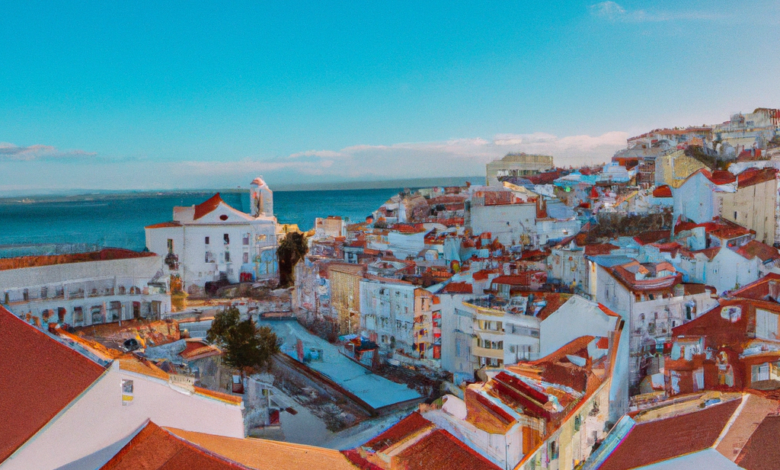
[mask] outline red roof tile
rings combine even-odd
[[[220,203],[224,203],[219,193],[217,193],[207,200],[202,203],[195,206],[194,219],[195,220],[199,219],[204,216],[213,211],[218,207]]]
[[[584,254],[587,256],[604,255],[608,255],[614,250],[619,249],[619,247],[608,243],[603,244],[594,244],[588,245],[584,247]]]
[[[713,445],[742,400],[733,400],[728,402],[710,406],[700,411],[651,421],[637,423],[619,445],[599,468],[599,470],[621,470],[643,466],[706,449]]]
[[[153,253],[147,252],[139,252],[118,248],[106,248],[99,251],[92,252],[56,255],[30,256],[0,259],[0,271],[5,270],[44,266],[73,263],[137,258],[157,256]]]
[[[460,470],[499,470],[497,466],[453,436],[442,428],[432,432],[400,453],[396,458],[400,463],[399,467],[408,470],[426,470],[437,469]]]
[[[57,341],[38,329],[26,323],[4,308],[0,307],[0,414],[0,463],[29,439],[101,376],[105,369],[91,360]]]
[[[414,412],[409,415],[387,430],[365,443],[362,447],[369,448],[375,452],[380,452],[429,427],[435,426],[431,422],[426,419],[418,412]]]
[[[769,181],[772,181],[776,179],[777,170],[773,168],[757,169],[751,168],[736,176],[739,189],[746,187]]]
[[[450,282],[442,289],[441,293],[458,294],[473,294],[473,286],[466,282]]]
[[[175,227],[179,227],[182,225],[178,222],[174,221],[168,221],[170,222],[166,222],[154,224],[146,226],[144,227],[148,229],[167,228]]]
[[[766,261],[776,259],[780,256],[777,249],[764,243],[752,239],[751,241],[737,249],[737,253],[748,259],[751,259],[757,257],[762,261]]]
[[[248,467],[234,463],[222,457],[207,451],[163,429],[149,421],[144,428],[135,436],[108,462],[101,468],[105,470],[133,470],[137,469],[154,470],[196,469],[201,470],[247,469]]]
[[[654,231],[648,231],[634,237],[634,239],[637,243],[641,245],[645,245],[658,242],[661,240],[669,238],[672,233],[668,230],[658,230]]]
[[[739,466],[748,470],[772,470],[776,469],[780,460],[780,446],[776,445],[780,434],[780,416],[767,416],[756,429],[742,449],[735,462]]]

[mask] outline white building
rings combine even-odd
[[[4,297],[3,302],[17,314],[29,322],[46,329],[49,323],[64,324],[76,327],[141,318],[158,319],[172,310],[167,280],[163,275],[163,258],[151,253],[141,253],[119,249],[105,249],[98,252],[8,259],[0,263],[0,290]]]
[[[0,307],[0,371],[0,411],[4,415],[0,427],[0,468],[8,469],[100,468],[150,419],[164,426],[237,438],[244,438],[243,404],[241,398],[202,389],[131,356],[112,360],[95,350],[78,337],[64,333],[58,338],[26,324],[4,308]]]
[[[166,257],[167,273],[180,276],[185,289],[192,285],[203,286],[208,282],[224,279],[234,284],[243,280],[271,280],[277,278],[277,221],[273,214],[273,193],[261,178],[256,178],[251,184],[251,215],[240,211],[226,204],[218,194],[200,204],[188,207],[173,207],[173,221],[146,226],[146,245],[150,251]]]

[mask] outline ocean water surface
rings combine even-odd
[[[0,232],[0,257],[68,251],[98,247],[116,247],[141,250],[145,247],[144,226],[172,220],[173,206],[188,206],[201,203],[213,195],[214,191],[150,192],[88,195],[90,196],[46,197],[23,199],[8,199],[0,201],[0,218],[3,228]],[[297,224],[303,231],[313,228],[315,218],[336,215],[347,217],[353,222],[362,221],[390,197],[403,188],[327,191],[274,191],[274,210],[279,222]],[[234,208],[248,212],[249,201],[248,192],[221,192],[222,198]]]

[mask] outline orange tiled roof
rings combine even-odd
[[[0,418],[0,463],[6,459],[92,384],[103,374],[105,368],[47,335],[40,330],[26,323],[0,305]]]
[[[126,470],[201,469],[207,470],[247,469],[248,467],[235,463],[221,456],[207,451],[163,429],[151,422],[147,422],[144,428],[137,434],[110,460],[101,469],[106,470]]]
[[[138,258],[156,256],[154,253],[146,252],[139,252],[118,248],[106,248],[99,251],[81,253],[58,255],[29,256],[21,257],[0,259],[0,271],[5,270],[54,265],[73,263]]]
[[[195,210],[193,219],[196,220],[212,212],[218,207],[220,203],[224,203],[219,193],[217,193],[207,200],[202,203],[195,206]]]
[[[473,294],[473,286],[466,282],[450,282],[442,289],[441,293],[458,294]]]
[[[266,470],[308,470],[312,469],[335,470],[354,470],[354,466],[339,451],[305,445],[261,439],[249,438],[242,439],[187,431],[173,428],[162,428],[206,450],[251,468]]]
[[[145,226],[145,228],[150,229],[165,228],[178,227],[182,225],[178,222],[174,221],[170,221],[168,222],[164,222]]]
[[[400,464],[400,468],[408,470],[424,470],[437,469],[460,470],[499,470],[497,466],[453,436],[445,430],[437,429],[424,437],[404,450],[396,457]]]
[[[418,412],[414,412],[409,415],[387,430],[365,443],[362,447],[370,449],[375,452],[380,452],[402,441],[423,430],[435,426],[431,422],[426,419]]]
[[[637,423],[598,469],[600,470],[620,470],[639,467],[699,451],[712,447],[740,404],[742,400],[732,400],[727,402],[710,406],[702,410],[672,417]]]

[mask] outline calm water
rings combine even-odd
[[[51,249],[40,245],[61,244],[89,244],[141,250],[145,245],[144,226],[171,220],[174,206],[188,206],[200,203],[213,195],[211,191],[198,192],[179,192],[147,193],[128,195],[102,195],[91,197],[53,199],[37,202],[0,202],[0,217],[3,229],[0,233],[0,256],[12,256],[35,253]],[[347,217],[354,222],[361,221],[390,197],[402,189],[376,189],[341,191],[302,191],[274,193],[274,210],[280,223],[296,223],[303,230],[312,229],[315,218],[336,215]],[[222,197],[230,205],[240,210],[248,211],[248,193],[223,193]],[[24,247],[8,247],[8,245],[27,245]]]

